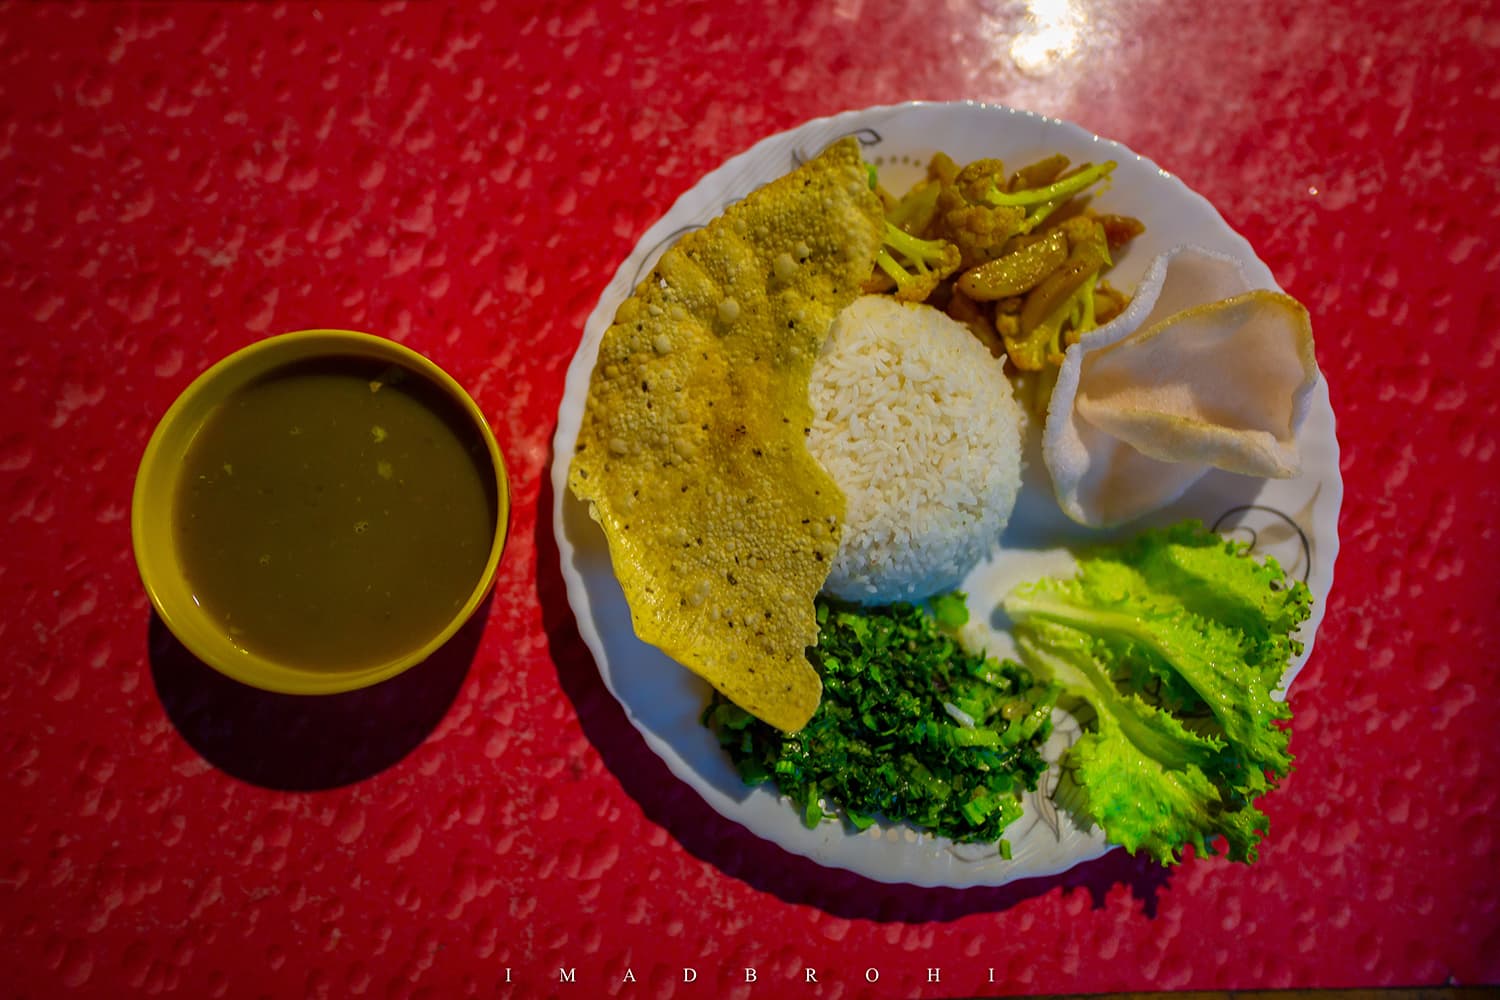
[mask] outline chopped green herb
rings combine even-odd
[[[947,630],[955,630],[967,624],[969,616],[965,595],[960,592],[952,592],[929,599],[929,609],[940,626]]]
[[[1020,793],[1034,788],[1046,766],[1039,749],[1048,736],[1056,688],[1038,682],[1021,666],[966,652],[944,629],[960,627],[969,617],[961,593],[931,601],[931,613],[906,603],[879,609],[856,608],[818,599],[819,642],[808,654],[825,685],[819,708],[803,730],[785,734],[717,696],[703,714],[748,784],[772,782],[793,801],[808,827],[837,814],[855,829],[865,829],[877,819],[907,822],[959,842],[998,842],[1005,853],[1002,831],[1021,814]]]

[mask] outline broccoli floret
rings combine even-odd
[[[895,298],[908,301],[923,301],[933,292],[941,281],[959,268],[961,257],[958,248],[948,241],[922,239],[905,232],[887,221],[884,228],[884,240],[875,262],[878,268],[896,284]]]
[[[984,203],[999,208],[1019,209],[1025,213],[1018,230],[1022,233],[1031,232],[1054,211],[1064,203],[1110,173],[1117,165],[1115,161],[1106,161],[1099,164],[1086,164],[1073,173],[1050,184],[1041,187],[1007,191],[996,181],[992,181],[981,197]]]
[[[992,205],[985,201],[986,192],[998,186],[1004,176],[1003,162],[996,159],[981,159],[969,163],[940,186],[930,235],[948,240],[959,248],[962,268],[968,269],[990,261],[1003,253],[1008,241],[1019,232],[1026,216],[1025,207]]]
[[[997,183],[985,192],[984,200],[993,205],[1009,205],[1032,206],[1048,202],[1059,201],[1079,193],[1111,172],[1117,165],[1115,161],[1106,161],[1100,164],[1086,165],[1071,174],[1045,186],[1004,192]]]

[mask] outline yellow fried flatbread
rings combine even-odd
[[[835,316],[858,295],[882,239],[882,212],[854,140],[845,138],[789,174],[751,193],[704,228],[683,237],[619,308],[601,343],[569,476],[570,488],[603,527],[637,635],[683,663],[748,712],[786,732],[802,728],[817,707],[822,686],[805,653],[819,635],[813,605],[838,549],[845,501],[839,488],[809,453],[804,440],[813,419],[808,397],[811,368]]]

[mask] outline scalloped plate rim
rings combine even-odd
[[[716,812],[753,833],[818,864],[848,870],[880,882],[955,888],[996,886],[1027,878],[1054,876],[1114,849],[1094,829],[1083,850],[1024,869],[1014,863],[987,865],[955,861],[965,878],[877,865],[843,856],[848,842],[864,837],[827,823],[792,842],[746,813],[744,802],[776,796],[763,788],[733,796],[704,783],[705,779],[671,741],[643,718],[640,708],[620,691],[585,579],[573,566],[581,553],[568,533],[568,507],[582,507],[567,491],[567,469],[598,344],[615,311],[646,264],[691,217],[716,215],[722,206],[710,209],[708,193],[740,197],[749,190],[735,192],[759,161],[784,146],[792,152],[799,137],[847,133],[910,114],[971,115],[1014,123],[1017,119],[1050,134],[1060,129],[1080,144],[1100,143],[1117,159],[1127,159],[1153,174],[1151,183],[1166,184],[1173,198],[1193,206],[1216,230],[1217,246],[1241,260],[1248,272],[1268,288],[1280,289],[1247,240],[1228,224],[1209,201],[1176,176],[1122,144],[1101,137],[1072,122],[1021,109],[979,101],[915,101],[850,110],[817,118],[768,136],[724,161],[679,195],[670,208],[644,232],[610,279],[586,322],[583,336],[567,371],[552,447],[553,527],[569,602],[582,639],[594,658],[604,684],[648,746],[678,779],[693,787]],[[1304,627],[1305,650],[1283,679],[1288,687],[1309,657],[1327,602],[1338,548],[1337,515],[1343,499],[1337,441],[1326,381],[1320,377],[1309,423],[1319,418],[1324,472],[1308,508],[1321,550],[1316,562],[1322,573],[1312,616]],[[704,687],[686,669],[681,670],[682,683]],[[661,653],[634,640],[647,656]],[[885,831],[902,838],[902,826]]]

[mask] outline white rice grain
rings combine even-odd
[[[933,307],[900,302],[888,296],[872,295],[859,298],[838,316],[811,376],[810,399],[815,415],[807,446],[845,493],[848,504],[841,544],[824,591],[837,598],[867,604],[915,601],[955,588],[1000,535],[1008,521],[1020,488],[1023,412],[1000,365],[966,328]]]

